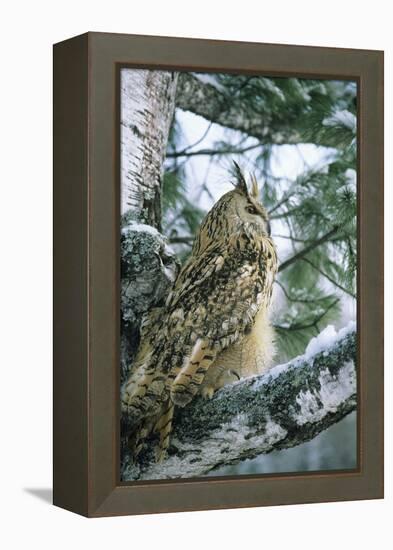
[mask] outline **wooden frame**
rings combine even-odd
[[[371,51],[94,33],[88,33],[55,45],[54,50],[54,504],[89,517],[329,501],[382,498],[383,494],[383,52]],[[354,79],[359,83],[359,161],[358,205],[359,279],[358,316],[360,331],[358,346],[359,360],[360,463],[357,471],[282,475],[267,475],[119,484],[118,466],[119,250],[119,177],[116,134],[118,126],[116,76],[120,65],[125,66],[263,73],[269,75]]]

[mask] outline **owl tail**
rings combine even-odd
[[[215,360],[217,352],[210,346],[206,340],[198,339],[190,355],[185,362],[182,368],[173,370],[168,377],[173,379],[170,391],[171,399],[175,404],[183,407],[189,403],[198,391],[205,377],[207,371]]]
[[[165,375],[155,372],[154,365],[149,365],[149,369],[144,365],[133,374],[122,388],[121,397],[121,402],[122,412],[128,417],[130,424],[138,426],[143,418],[155,416],[160,413],[162,405],[165,400]]]
[[[145,418],[137,428],[129,435],[128,442],[128,446],[131,452],[131,455],[135,461],[145,445],[146,441],[152,433],[159,433],[159,441],[157,446],[155,449],[155,458],[156,462],[160,462],[165,458],[167,450],[169,446],[174,410],[174,404],[169,400],[163,405],[162,411],[157,420],[157,416]]]
[[[161,462],[165,458],[167,449],[168,449],[170,440],[170,436],[172,428],[172,424],[174,412],[174,405],[169,399],[165,405],[164,412],[157,422],[154,428],[154,431],[158,432],[160,437],[158,449],[157,447],[156,452],[156,461]]]
[[[145,441],[149,436],[154,426],[154,419],[148,418],[141,422],[141,423],[133,432],[128,435],[128,447],[129,447],[132,459],[135,460],[138,456],[144,447]]]

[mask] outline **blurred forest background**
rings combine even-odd
[[[280,267],[273,294],[272,320],[277,336],[277,365],[303,353],[310,339],[331,323],[337,329],[356,318],[356,244],[357,87],[355,82],[312,79],[264,77],[248,75],[184,73],[178,75],[174,113],[165,158],[161,201],[162,207],[160,229],[182,263],[190,252],[196,232],[205,214],[223,194],[233,188],[230,175],[233,159],[239,164],[246,174],[255,173],[260,186],[261,200],[269,212],[273,238],[277,247]],[[310,442],[285,451],[278,451],[242,464],[224,469],[221,473],[244,473],[354,467],[356,463],[356,413],[352,414]]]

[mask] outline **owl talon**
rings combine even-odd
[[[202,398],[208,400],[212,399],[213,396],[215,392],[215,388],[212,386],[206,386],[201,389],[201,394]]]

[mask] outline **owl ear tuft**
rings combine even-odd
[[[251,174],[251,188],[250,195],[253,199],[258,200],[259,198],[259,192],[258,183],[255,174]]]
[[[238,164],[234,161],[233,162],[234,167],[233,169],[233,173],[235,180],[235,184],[234,184],[236,189],[246,196],[248,195],[248,190],[246,181],[240,168]]]

